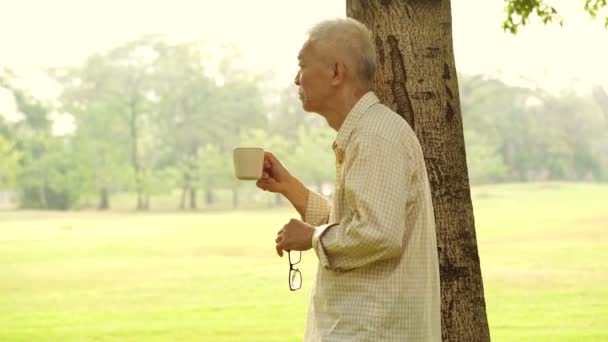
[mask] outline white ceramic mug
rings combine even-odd
[[[241,180],[257,180],[262,177],[264,156],[264,149],[257,147],[238,147],[233,150],[233,156],[235,176]]]

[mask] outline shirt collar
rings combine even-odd
[[[378,98],[372,91],[370,91],[360,98],[347,115],[344,121],[338,131],[336,139],[332,146],[334,150],[338,149],[345,150],[354,129],[357,125],[364,113],[373,105],[380,102]]]

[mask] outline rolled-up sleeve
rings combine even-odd
[[[328,222],[331,206],[330,202],[326,198],[319,194],[309,189],[309,193],[305,213],[303,220],[307,223],[314,226],[318,226],[324,224]]]
[[[344,216],[338,223],[319,226],[314,233],[312,244],[322,266],[338,270],[348,270],[364,266],[377,261],[395,258],[401,255],[405,231],[407,190],[412,168],[409,164],[408,150],[402,146],[388,141],[378,134],[356,138],[351,141],[346,158],[344,174],[344,203],[351,214]]]

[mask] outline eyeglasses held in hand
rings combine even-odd
[[[291,291],[295,291],[301,288],[302,284],[302,277],[301,273],[299,269],[294,267],[296,265],[300,263],[301,259],[301,251],[294,251],[293,257],[291,251],[288,251],[289,262],[290,266],[289,277],[289,285]]]

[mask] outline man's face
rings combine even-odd
[[[316,112],[321,114],[326,107],[332,93],[331,81],[332,69],[321,57],[323,55],[319,48],[307,41],[302,48],[298,56],[299,64],[299,70],[295,79],[295,84],[299,86],[299,95],[303,105],[303,109],[308,112]]]

